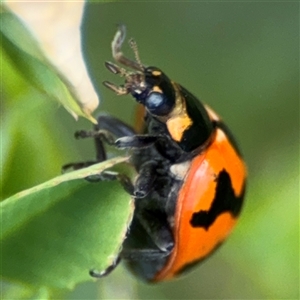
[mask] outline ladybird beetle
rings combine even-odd
[[[138,133],[132,128],[116,118],[105,115],[99,117],[95,131],[77,131],[77,137],[95,137],[98,161],[106,159],[103,141],[122,149],[131,149],[131,162],[139,174],[133,184],[125,175],[107,171],[101,174],[100,179],[118,179],[135,200],[135,209],[133,219],[119,256],[113,265],[103,272],[90,271],[91,276],[100,277],[109,274],[123,258],[132,272],[145,281],[156,282],[171,279],[183,273],[206,258],[220,246],[230,233],[234,226],[241,210],[245,190],[246,168],[237,144],[228,128],[214,111],[199,101],[196,97],[183,87],[170,79],[158,68],[145,66],[141,63],[135,41],[130,39],[130,44],[135,54],[135,60],[127,59],[120,50],[125,38],[125,26],[119,26],[112,43],[113,58],[119,63],[134,70],[130,71],[110,62],[105,63],[108,70],[125,78],[125,82],[121,87],[106,81],[104,85],[119,95],[131,94],[136,101],[144,108],[144,127],[143,132]],[[92,164],[93,162],[69,164],[76,168]]]

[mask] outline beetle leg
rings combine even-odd
[[[157,135],[149,135],[145,134],[143,135],[125,136],[118,139],[115,142],[116,147],[121,149],[124,148],[144,148],[148,147],[152,145],[156,142],[159,140],[157,139],[163,138],[163,136]]]
[[[119,138],[125,136],[131,136],[136,134],[134,129],[130,126],[122,121],[116,118],[109,115],[100,115],[97,119],[98,124],[96,125],[95,126],[95,130],[102,129],[107,131],[111,133],[117,137],[115,138]]]
[[[94,141],[96,150],[96,159],[93,161],[80,162],[72,163],[65,164],[62,168],[63,173],[70,169],[76,170],[87,167],[100,162],[105,161],[107,157],[103,142],[105,142],[110,145],[115,143],[112,135],[107,131],[103,130],[99,130],[94,132],[92,131],[85,131],[81,130],[83,131],[78,131],[75,133],[75,137],[78,138],[94,137]]]
[[[114,145],[115,141],[115,139],[112,134],[109,131],[101,129],[100,130],[94,131],[87,131],[83,130],[77,131],[75,133],[75,138],[79,139],[82,138],[90,138],[90,137],[94,138],[98,138],[102,140],[107,144],[110,145]]]
[[[140,260],[144,261],[160,259],[169,255],[173,249],[174,245],[174,242],[171,230],[168,225],[166,219],[157,217],[159,214],[145,210],[141,213],[136,213],[134,217],[127,237],[124,242],[121,254],[121,257],[128,260]]]
[[[162,213],[158,211],[153,211],[144,209],[137,212],[137,217],[139,221],[154,243],[159,249],[165,253],[170,253],[174,246],[174,240],[172,232],[167,222],[167,216]]]
[[[115,137],[120,138],[124,137],[128,138],[132,136],[134,137],[135,133],[133,129],[122,121],[112,117],[103,115],[98,118],[98,125],[96,125],[94,130],[90,131],[81,130],[76,132],[75,135],[76,138],[88,138],[92,137],[96,139],[102,139],[106,144],[115,146]]]
[[[139,261],[148,261],[160,259],[169,255],[171,251],[162,251],[161,249],[149,248],[144,248],[142,249],[124,249],[121,254],[121,255],[124,260]]]
[[[143,198],[149,193],[153,186],[154,180],[155,182],[156,176],[157,162],[153,160],[145,162],[139,169],[139,174],[135,182],[134,195],[135,197],[139,198]]]
[[[106,160],[106,152],[103,144],[104,142],[113,145],[115,140],[113,136],[119,137],[126,136],[134,135],[135,133],[134,129],[125,123],[118,119],[108,115],[101,115],[97,118],[98,124],[94,126],[94,131],[78,131],[75,135],[79,138],[93,137],[94,139],[96,151],[96,157],[95,161],[91,161],[71,163],[66,164],[62,168],[63,173],[69,169],[77,170]]]
[[[118,180],[123,187],[125,191],[129,194],[133,196],[134,194],[134,186],[130,179],[127,175],[112,171],[104,171],[100,173],[86,177],[84,178],[90,182],[109,181],[111,181]]]
[[[110,82],[106,81],[104,81],[103,84],[105,86],[114,92],[118,95],[125,95],[129,93],[129,90],[123,86],[118,86]]]
[[[107,61],[105,63],[106,68],[111,72],[114,74],[117,74],[121,76],[122,77],[127,75],[129,73],[123,68],[122,68],[115,64],[111,62]]]

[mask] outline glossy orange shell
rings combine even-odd
[[[219,214],[213,223],[208,229],[191,226],[190,222],[192,214],[201,210],[208,211],[212,204],[216,191],[216,177],[222,170],[226,170],[230,177],[232,186],[235,196],[239,197],[243,192],[246,175],[246,168],[242,159],[237,153],[222,130],[218,128],[214,140],[208,148],[201,155],[197,156],[192,160],[191,165],[178,196],[173,230],[175,242],[175,247],[163,269],[153,278],[153,282],[171,279],[186,266],[195,262],[200,261],[210,254],[229,235],[237,220],[230,212],[224,212]],[[213,112],[209,110],[210,114],[213,119],[217,117]]]

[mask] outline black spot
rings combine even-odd
[[[219,174],[216,180],[217,181],[216,192],[211,206],[208,211],[202,210],[193,214],[190,223],[193,227],[201,227],[207,230],[214,222],[219,215],[225,212],[229,212],[236,218],[240,213],[243,201],[245,188],[244,188],[240,195],[236,196],[233,189],[230,176],[224,168]]]

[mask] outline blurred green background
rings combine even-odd
[[[249,170],[249,183],[244,210],[239,224],[227,243],[213,256],[202,264],[197,270],[180,280],[154,285],[141,284],[121,267],[105,279],[81,285],[65,297],[69,299],[299,299],[299,3],[293,2],[120,2],[114,3],[87,3],[82,24],[82,47],[92,81],[101,99],[101,104],[98,111],[107,111],[129,122],[133,119],[135,102],[129,97],[119,98],[102,87],[101,82],[105,80],[121,83],[119,78],[109,73],[104,67],[103,62],[111,59],[110,44],[116,29],[116,24],[126,23],[129,37],[134,37],[138,44],[140,54],[143,64],[159,66],[170,77],[181,84],[218,112],[232,129],[241,146]],[[73,133],[76,129],[88,128],[92,125],[86,120],[74,121],[65,110],[39,92],[11,69],[4,69],[6,78],[14,78],[2,90],[1,108],[2,198],[6,197],[58,175],[61,167],[66,162],[92,158],[94,154],[91,141],[74,141]],[[124,50],[128,56],[134,57],[127,44]]]

